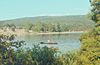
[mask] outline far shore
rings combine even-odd
[[[20,31],[12,32],[14,31],[1,32],[0,30],[0,34],[6,34],[4,35],[13,34],[20,36],[27,35],[47,35],[60,34],[79,34],[87,32],[85,31],[73,31],[61,32],[24,32]]]
[[[69,31],[71,32],[67,31],[69,32],[53,32],[41,33],[36,33],[41,35],[45,35],[48,34],[46,35],[53,34],[75,34],[84,33],[84,31]]]

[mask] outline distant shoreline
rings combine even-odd
[[[84,33],[84,31],[73,31],[69,32],[52,32],[42,33],[38,33],[36,34],[45,35],[56,34],[75,34]]]
[[[9,35],[10,33],[10,35],[13,34],[20,36],[27,35],[47,35],[60,34],[76,34],[85,33],[85,31],[74,31],[62,32],[45,32],[47,33],[41,32],[23,32],[19,31],[13,32],[14,31],[5,32],[1,32],[0,30],[0,34],[2,34]]]

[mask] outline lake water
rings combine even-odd
[[[25,35],[17,38],[20,40],[22,40],[26,41],[26,43],[25,47],[29,47],[32,48],[33,44],[39,44],[41,42],[47,42],[47,40],[51,40],[53,42],[57,42],[58,44],[57,45],[51,44],[41,44],[39,45],[43,47],[44,46],[45,46],[58,48],[61,52],[65,52],[75,50],[80,48],[80,43],[79,39],[81,34],[64,34],[60,35]]]

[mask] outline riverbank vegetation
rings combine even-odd
[[[24,30],[24,32],[36,32],[40,33],[40,32],[44,33],[49,32],[61,32],[74,31],[86,31],[90,29],[91,29],[92,26],[85,26],[82,24],[76,25],[78,24],[73,25],[75,24],[69,25],[68,25],[64,23],[57,23],[53,24],[55,23],[49,23],[51,22],[48,23],[44,22],[46,23],[40,22],[34,24],[32,23],[27,22],[29,23],[25,23],[21,25],[17,26],[14,24],[5,24],[5,25],[1,27],[1,31],[2,30],[5,32],[10,31],[17,32],[19,30]]]
[[[69,52],[64,54],[60,54],[58,50],[54,48],[42,47],[37,46],[39,45],[34,45],[32,49],[25,49],[27,50],[20,48],[24,45],[24,41],[15,41],[14,38],[15,35],[1,35],[0,38],[0,65],[100,65],[100,10],[99,12],[100,8],[100,0],[92,0],[92,1],[90,0],[91,4],[93,8],[92,13],[94,14],[91,17],[91,18],[96,24],[95,23],[95,28],[91,31],[82,35],[80,40],[81,42],[81,48],[77,51],[69,53],[71,52]]]
[[[25,29],[26,31],[33,32],[31,31],[36,32],[59,32],[74,31],[86,31],[92,28],[93,28],[94,24],[93,21],[89,20],[88,19],[86,15],[75,15],[77,16],[73,15],[75,16],[47,16],[35,17],[31,17],[27,18],[29,17],[24,18],[14,19],[10,20],[0,21],[0,28],[6,31],[7,30],[9,29],[13,31],[17,31],[14,29],[23,29],[21,30]]]
[[[76,58],[76,54],[74,53],[70,53],[61,55],[59,51],[55,48],[41,47],[38,45],[34,45],[32,49],[27,48],[26,50],[25,48],[23,49],[20,47],[24,45],[24,41],[14,41],[14,36],[16,35],[1,35],[0,38],[0,65],[66,65],[67,62],[67,65],[72,65]]]

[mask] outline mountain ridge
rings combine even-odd
[[[94,22],[88,19],[86,15],[72,15],[70,16],[43,16],[31,17],[27,17],[19,18],[15,19],[7,20],[0,21],[1,26],[7,24],[16,24],[14,25],[19,26],[25,24],[30,23],[34,24],[40,22],[45,23],[49,23],[47,22],[54,24],[60,23],[61,24],[67,24],[68,26],[72,26],[72,27],[76,26],[79,27],[77,26],[81,27],[79,26],[84,27],[89,27],[90,28],[94,26]]]

